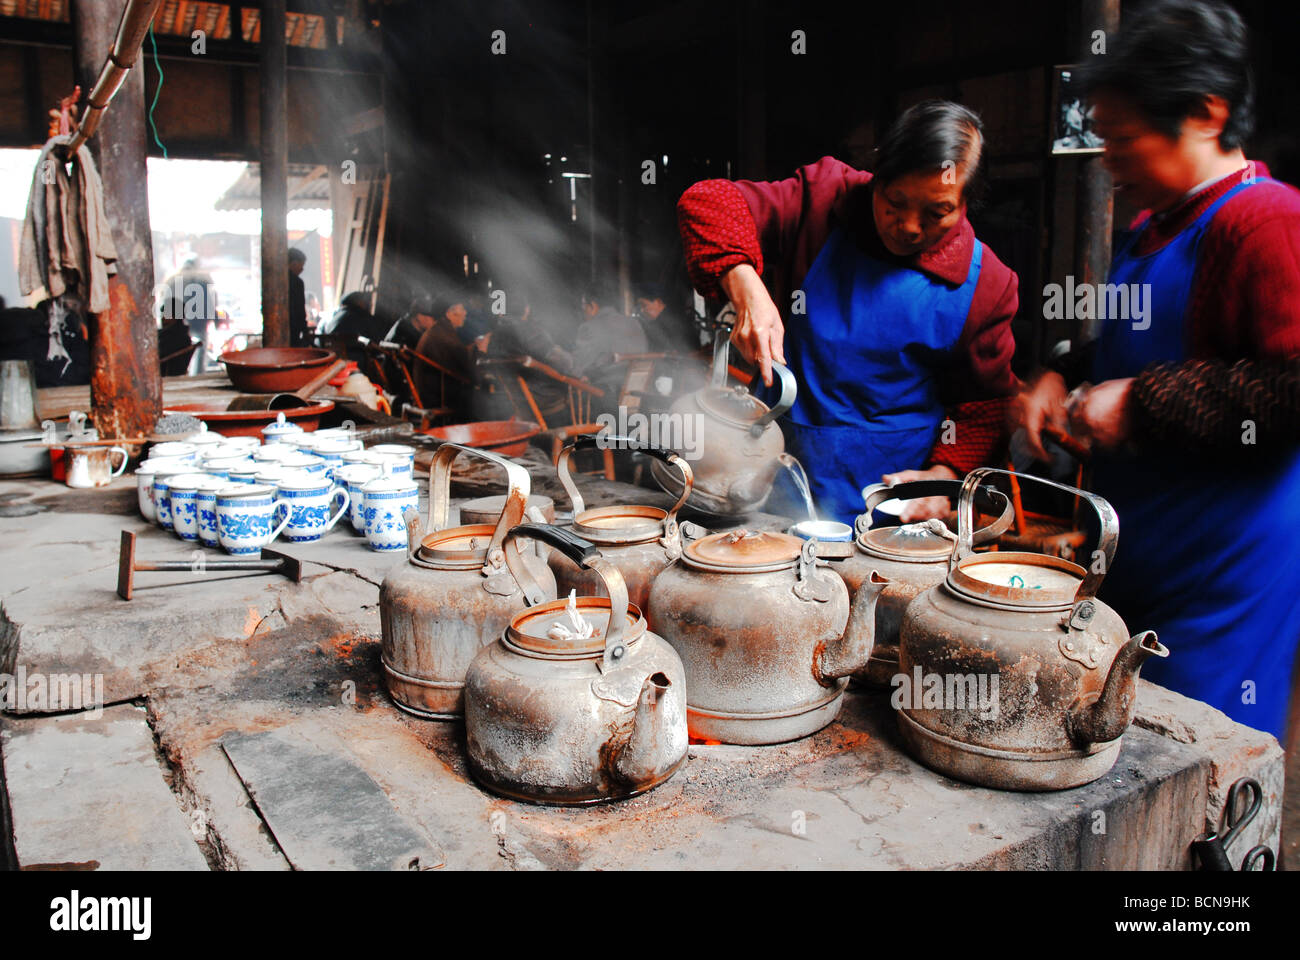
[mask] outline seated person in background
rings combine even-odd
[[[491,337],[488,353],[491,357],[512,358],[528,356],[549,366],[559,373],[568,376],[573,368],[573,357],[558,345],[545,325],[533,312],[530,300],[524,296],[522,311],[516,316],[503,317]],[[551,419],[553,414],[559,414],[567,406],[568,388],[548,373],[524,368],[519,371],[550,427],[556,425]]]
[[[388,331],[384,338],[386,342],[396,343],[415,350],[423,333],[433,325],[433,296],[428,293],[421,293],[413,299],[407,309]]]
[[[662,286],[656,283],[644,282],[637,286],[635,295],[638,317],[653,351],[669,353],[688,353],[700,347],[692,324],[667,307]]]
[[[644,353],[650,350],[642,325],[634,318],[627,316],[615,308],[616,299],[611,292],[601,288],[592,288],[585,293],[582,300],[582,311],[586,318],[577,331],[573,356],[575,373],[605,390],[606,394],[601,405],[608,409],[616,408],[625,373],[625,364],[613,364],[612,358],[615,353]]]
[[[333,315],[320,323],[316,331],[317,344],[361,365],[365,365],[365,353],[357,342],[359,336],[372,337],[378,324],[368,308],[370,294],[359,291],[354,291],[346,295]]]
[[[443,376],[438,370],[418,360],[413,363],[413,376],[424,408],[432,408],[443,404],[464,411],[472,377],[471,356],[472,345],[462,340],[460,332],[464,327],[467,313],[463,297],[452,295],[434,302],[432,309],[432,322],[422,334],[415,348],[416,352],[465,380],[464,384],[448,377],[445,393],[441,390]]]

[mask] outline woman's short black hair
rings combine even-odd
[[[1101,91],[1112,91],[1134,104],[1156,129],[1170,137],[1178,138],[1183,122],[1199,108],[1208,94],[1222,97],[1229,106],[1229,117],[1219,137],[1220,147],[1227,152],[1242,146],[1253,130],[1255,89],[1249,58],[1249,31],[1237,12],[1225,4],[1203,0],[1156,0],[1126,21],[1106,53],[1089,56],[1076,77],[1086,96]]]
[[[883,187],[907,174],[953,169],[963,176],[962,195],[969,208],[976,209],[983,198],[985,179],[984,173],[983,124],[978,114],[963,105],[948,100],[930,99],[910,107],[893,123],[874,152],[873,173]]]

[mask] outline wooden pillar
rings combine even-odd
[[[153,313],[154,270],[147,186],[147,130],[143,59],[127,75],[89,145],[102,181],[105,213],[118,255],[117,272],[109,281],[110,309],[90,319],[91,407],[92,422],[103,438],[135,436],[150,433],[162,409],[156,324]],[[114,42],[122,12],[122,4],[107,4],[99,0],[72,0],[72,16],[76,78],[87,98]]]
[[[263,341],[264,346],[288,346],[290,342],[288,303],[287,177],[288,171],[286,40],[285,34],[286,8],[285,0],[265,0],[261,7],[260,64],[260,184],[262,215],[261,251],[262,281]]]
[[[1081,160],[1078,172],[1077,193],[1074,276],[1077,284],[1098,284],[1106,281],[1111,257],[1111,238],[1113,227],[1113,183],[1099,156],[1089,156]],[[1075,49],[1089,50],[1094,31],[1102,29],[1110,39],[1119,27],[1120,0],[1080,0],[1080,35],[1076,38]],[[1100,319],[1081,319],[1074,340],[1075,344],[1094,340],[1100,333]]]

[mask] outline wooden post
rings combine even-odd
[[[263,346],[289,346],[288,286],[287,191],[288,168],[286,42],[286,0],[265,0],[261,7],[260,64],[260,188],[262,212],[261,252],[262,282]]]
[[[1100,284],[1106,281],[1110,263],[1113,220],[1113,182],[1099,155],[1081,158],[1077,182],[1077,194],[1074,273],[1076,284]],[[1082,51],[1089,48],[1094,31],[1102,30],[1110,39],[1118,29],[1120,0],[1080,0],[1080,33],[1074,48]],[[1100,319],[1079,319],[1073,342],[1077,344],[1094,340],[1100,333]]]
[[[90,319],[91,405],[92,423],[104,438],[139,436],[150,433],[162,409],[156,323],[153,314],[154,271],[147,187],[147,128],[144,98],[144,68],[142,63],[130,71],[89,145],[102,181],[105,213],[118,254],[117,273],[109,279],[110,309]],[[121,4],[106,4],[98,0],[73,0],[72,15],[76,80],[88,97],[114,42],[122,12]]]

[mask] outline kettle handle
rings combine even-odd
[[[856,534],[860,536],[871,528],[873,511],[881,504],[891,499],[908,500],[939,496],[951,497],[960,495],[963,483],[958,480],[935,479],[899,483],[891,486],[883,483],[868,486],[862,491],[865,504],[865,512],[857,517],[854,524]],[[979,487],[975,494],[975,504],[982,513],[996,516],[995,521],[972,533],[972,545],[980,545],[1000,537],[1014,522],[1014,507],[1010,499],[993,487],[988,485]]]
[[[508,486],[505,506],[494,530],[488,549],[489,565],[493,565],[493,559],[501,547],[509,529],[522,521],[530,491],[530,477],[526,469],[496,454],[476,448],[453,443],[444,443],[436,451],[430,468],[430,496],[427,532],[434,532],[447,528],[449,518],[451,467],[456,458],[464,453],[475,455],[501,467],[507,472]]]
[[[791,409],[797,397],[797,383],[793,374],[785,365],[773,360],[772,367],[781,383],[781,392],[777,403],[749,427],[751,435],[757,437],[763,432],[767,425]],[[725,388],[727,382],[730,339],[733,328],[730,324],[719,325],[715,333],[713,361],[710,386]]]
[[[668,512],[665,523],[670,533],[675,523],[675,517],[690,495],[693,488],[693,472],[687,461],[675,452],[632,437],[603,434],[583,434],[572,439],[562,450],[556,462],[556,467],[560,481],[571,501],[575,517],[585,510],[585,503],[571,476],[569,462],[574,452],[589,449],[608,449],[627,450],[645,453],[677,468],[683,478],[682,494]]]
[[[525,537],[540,541],[558,550],[577,566],[596,571],[604,582],[610,598],[610,616],[604,639],[603,668],[616,666],[627,654],[627,646],[623,639],[627,619],[628,601],[625,581],[618,569],[604,557],[594,544],[565,529],[550,524],[526,523],[512,527],[506,538],[506,564],[520,586],[529,605],[534,605],[551,598],[524,564],[521,551],[510,548],[515,537]]]
[[[949,559],[949,572],[955,571],[959,563],[973,552],[972,521],[972,503],[975,492],[985,478],[993,474],[1000,474],[1015,477],[1021,481],[1030,480],[1086,500],[1098,515],[1100,526],[1097,542],[1093,550],[1103,552],[1103,564],[1099,571],[1095,563],[1087,564],[1085,575],[1076,592],[1074,603],[1076,609],[1084,602],[1095,597],[1113,560],[1119,532],[1118,518],[1110,503],[1096,494],[1063,484],[1027,474],[1020,474],[1000,468],[982,467],[971,471],[963,481],[958,504],[958,540]],[[1092,613],[1090,609],[1082,612],[1091,617]]]
[[[797,396],[797,383],[793,374],[786,366],[772,359],[771,365],[781,384],[781,392],[777,403],[751,425],[749,429],[751,436],[758,437],[769,424],[792,408]]]

